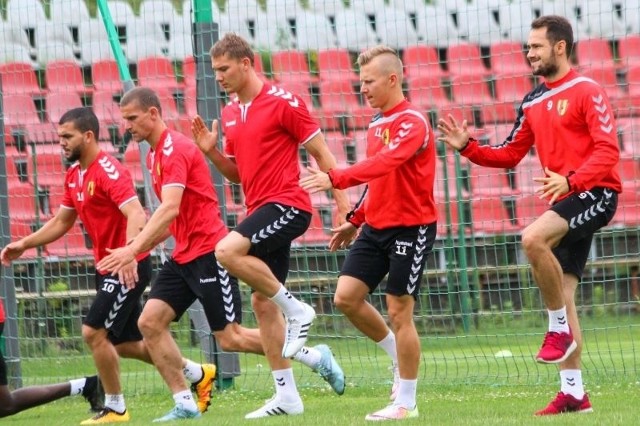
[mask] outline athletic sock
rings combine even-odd
[[[304,365],[310,368],[314,369],[321,360],[322,354],[317,349],[304,346],[299,352],[294,355],[293,359],[300,362]]]
[[[569,328],[567,314],[566,310],[566,306],[565,306],[558,310],[548,310],[549,326],[549,332],[569,333]]]
[[[204,374],[201,365],[190,360],[186,360],[186,364],[183,368],[183,373],[186,379],[191,383],[196,383],[202,379]]]

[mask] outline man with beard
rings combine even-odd
[[[540,160],[542,176],[533,179],[541,185],[536,191],[541,199],[547,199],[551,208],[522,231],[522,246],[531,264],[532,273],[548,312],[549,326],[541,348],[536,357],[537,362],[559,364],[561,389],[553,401],[535,415],[550,415],[566,412],[592,412],[592,407],[583,385],[580,364],[582,337],[575,304],[575,293],[588,257],[593,234],[610,221],[616,210],[618,193],[623,189],[616,169],[619,157],[616,128],[611,107],[605,92],[598,83],[579,74],[571,68],[569,59],[573,45],[573,33],[570,23],[561,16],[542,16],[532,21],[527,56],[534,74],[546,80],[523,98],[513,130],[502,144],[494,146],[482,146],[468,133],[466,119],[460,126],[452,116],[439,120],[438,128],[444,134],[440,139],[476,164],[492,167],[514,168],[534,144]]]
[[[98,119],[90,108],[76,108],[66,112],[60,119],[58,133],[63,154],[67,161],[74,163],[69,169],[64,180],[64,196],[56,215],[36,232],[6,246],[0,253],[0,260],[7,266],[27,249],[45,245],[59,239],[69,231],[79,216],[91,240],[96,264],[107,255],[107,248],[120,246],[133,239],[145,225],[146,215],[138,198],[129,172],[113,157],[101,150],[98,144],[99,130]],[[109,274],[107,270],[96,265],[96,296],[83,323],[82,332],[84,340],[90,348],[105,391],[105,407],[92,418],[81,423],[90,424],[128,421],[130,417],[126,407],[119,376],[119,356],[137,359],[148,363],[152,361],[137,324],[141,311],[141,297],[151,278],[152,268],[149,252],[144,250],[123,267],[118,274]],[[185,375],[195,386],[200,398],[198,405],[201,412],[207,411],[216,366],[209,364],[202,365],[183,359],[182,364]]]

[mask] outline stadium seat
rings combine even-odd
[[[609,43],[606,39],[593,38],[578,41],[575,46],[577,63],[580,68],[591,68],[595,67],[600,68],[610,68],[614,69],[617,67],[614,61],[613,54]]]
[[[619,161],[618,168],[619,175],[623,185],[623,191],[628,191],[637,192],[640,188],[640,160],[636,157],[622,156]]]
[[[534,18],[534,14],[532,6],[532,2],[501,2],[498,9],[500,30],[504,39],[523,44],[527,42],[530,30],[530,25]]]
[[[523,45],[519,42],[503,41],[505,42],[495,43],[490,46],[490,55],[491,69],[494,74],[506,74],[531,75],[531,68],[526,56]]]
[[[515,202],[515,210],[518,224],[524,227],[529,225],[549,209],[548,201],[541,200],[538,195],[531,194],[527,194],[516,197]]]
[[[640,156],[640,118],[636,117],[616,117],[616,123],[618,130],[618,139],[621,152],[621,156],[636,157]]]
[[[107,128],[111,126],[118,126],[121,135],[124,131],[123,122],[118,104],[114,98],[113,92],[109,91],[97,90],[93,93],[92,102],[92,108],[98,119],[101,126],[100,135],[100,140],[106,140],[108,135],[102,133],[104,132],[103,128]]]
[[[559,15],[568,19],[572,26],[574,36],[574,40],[579,40],[590,33],[580,18],[581,6],[584,0],[566,0],[562,1],[546,0],[536,0],[536,3],[533,4],[534,16],[549,15]]]
[[[105,30],[102,22],[96,19],[89,19],[91,20],[81,22],[78,30],[79,34],[78,36],[80,49],[80,56],[82,64],[91,66],[93,63],[105,60],[114,60],[114,56]]]
[[[445,78],[448,74],[440,65],[437,49],[433,46],[421,45],[406,45],[403,51],[402,56],[404,68],[404,72],[406,79],[410,81],[416,77],[425,76],[431,76],[441,78]]]
[[[417,32],[420,39],[424,44],[435,46],[439,48],[445,48],[451,45],[459,43],[461,39],[459,35],[458,30],[452,17],[446,10],[438,5],[425,5],[416,13],[416,18]]]
[[[2,88],[4,95],[11,94],[20,94],[37,95],[39,96],[44,94],[44,90],[39,87],[38,80],[35,71],[30,63],[14,62],[0,65],[0,76],[2,83]]]
[[[11,241],[14,242],[19,240],[29,235],[33,232],[32,226],[32,222],[30,219],[26,220],[20,220],[12,217],[9,224]],[[36,248],[26,250],[20,257],[20,259],[25,260],[32,260],[38,258],[38,252]]]
[[[48,21],[42,3],[37,0],[7,0],[6,5],[6,12],[7,22],[19,27],[26,31],[29,37],[30,46],[35,47],[36,37],[35,33],[37,24]]]
[[[510,102],[516,107],[520,105],[525,95],[533,89],[532,79],[530,74],[509,74],[505,75],[499,74],[494,75],[494,84],[496,100],[503,102]]]
[[[351,82],[344,80],[341,81],[334,80],[330,81],[320,81],[320,99],[322,114],[324,118],[333,117],[337,119],[340,115],[346,117],[347,128],[363,128],[367,126],[376,111],[368,106],[360,104],[357,96]]]
[[[92,256],[92,250],[87,248],[87,241],[88,237],[85,238],[84,232],[79,224],[77,222],[64,236],[57,240],[46,245],[45,250],[46,253],[51,260],[56,259],[82,259]]]
[[[636,227],[640,225],[640,193],[636,191],[623,191],[623,192],[618,195],[618,203],[616,212],[610,224],[615,227]]]
[[[162,115],[163,119],[169,127],[178,131],[186,135],[190,135],[191,121],[186,115],[180,113],[176,101],[172,92],[167,89],[156,88],[156,93],[159,97],[162,109]]]
[[[484,122],[513,122],[517,116],[513,102],[498,102],[493,99],[489,90],[488,82],[478,76],[469,74],[455,76],[451,80],[451,84],[452,96],[455,103],[481,112],[480,119]]]
[[[308,5],[310,10],[323,15],[333,24],[335,24],[335,18],[338,13],[344,11],[346,8],[344,2],[333,0],[307,0]]]
[[[361,11],[353,9],[346,9],[341,11],[336,12],[335,21],[336,34],[338,43],[338,47],[345,48],[350,51],[359,52],[379,44],[380,40],[370,24],[366,15]]]
[[[78,35],[80,24],[89,20],[90,16],[85,0],[50,0],[50,6],[51,22],[56,25],[63,24],[71,31],[72,37],[75,33],[76,40],[78,39]]]
[[[121,42],[127,43],[126,35],[123,39],[122,34],[124,33],[135,23],[137,19],[130,3],[124,0],[109,0],[107,4],[112,20],[118,31],[121,36]],[[97,17],[100,22],[102,22],[102,16],[98,8]]]
[[[510,183],[506,169],[500,168],[486,167],[480,166],[470,163],[469,168],[470,187],[472,196],[487,197],[497,197],[514,196],[518,195],[520,191]]]
[[[359,77],[353,69],[353,64],[348,50],[341,48],[336,48],[334,49],[322,49],[318,51],[318,62],[319,78],[322,80],[348,80],[354,82],[354,83],[359,81]]]
[[[123,160],[123,164],[130,172],[133,179],[135,183],[140,184],[144,181],[142,169],[142,165],[140,159],[140,154],[139,147],[137,143],[129,143],[124,154]]]
[[[34,172],[37,177],[37,183],[39,187],[55,187],[63,184],[67,168],[65,161],[62,156],[60,147],[56,144],[51,144],[51,146],[44,148],[48,151],[43,150],[39,152],[36,150],[35,161],[35,167]],[[29,161],[32,165],[34,160],[31,154],[29,152]],[[52,152],[53,148],[56,150]]]
[[[332,49],[337,47],[338,43],[330,22],[325,15],[308,11],[300,11],[295,18],[295,45],[297,49],[305,51],[311,50]]]
[[[50,92],[67,92],[69,91],[84,95],[90,94],[93,90],[91,86],[85,86],[82,71],[78,64],[74,61],[59,60],[48,62],[45,69],[45,74],[46,86]]]
[[[321,216],[321,213],[316,210],[312,216],[310,225],[306,232],[295,240],[293,244],[305,246],[325,246],[329,243],[331,236],[330,232],[326,227]]]
[[[268,51],[275,52],[283,50],[290,50],[295,48],[295,40],[289,23],[280,19],[276,20],[268,14],[260,12],[253,20],[247,20],[247,24],[253,31],[253,45],[255,50],[262,51]]]
[[[55,125],[57,125],[60,119],[65,112],[71,109],[84,106],[80,97],[76,92],[68,91],[66,92],[51,92],[46,95],[46,110],[49,121]]]
[[[310,74],[308,62],[305,52],[299,51],[281,51],[272,53],[271,64],[274,79],[280,82],[285,83],[292,81],[307,84],[317,83],[318,78]]]
[[[22,44],[5,41],[5,42],[0,44],[0,64],[19,62],[22,63],[30,63],[37,67],[37,63],[33,60],[30,48],[26,47]]]
[[[406,46],[411,45],[415,45],[419,43],[419,37],[417,32],[413,25],[408,24],[409,18],[406,12],[392,7],[385,6],[375,10],[375,27],[381,43],[401,51]]]
[[[533,195],[536,189],[540,187],[539,183],[532,180],[535,178],[544,177],[544,172],[542,167],[538,158],[534,156],[525,156],[515,168],[515,175],[516,185],[523,194],[528,195]]]
[[[14,132],[21,131],[26,132],[26,141],[40,143],[53,141],[57,141],[57,134],[51,124],[41,122],[33,99],[30,95],[18,94],[12,95],[3,95],[3,101],[4,115],[5,133],[10,135]]]
[[[621,15],[626,27],[630,34],[640,34],[640,0],[625,0],[622,4]]]
[[[337,164],[337,168],[345,168],[349,166],[353,161],[350,162],[347,153],[347,145],[352,141],[349,137],[344,135],[342,132],[333,131],[329,131],[324,133],[324,137],[327,145],[329,149],[335,157]]]
[[[173,3],[169,0],[143,0],[140,4],[139,16],[142,21],[149,22],[157,25],[164,34],[168,42],[169,41],[173,32],[177,22],[182,20],[182,16],[179,15],[175,9]],[[214,5],[215,1],[210,3]],[[187,9],[187,15],[189,12]]]
[[[472,75],[476,77],[485,77],[489,76],[490,72],[484,65],[482,60],[479,46],[475,44],[465,43],[459,43],[461,44],[451,45],[447,50],[447,56],[448,70],[452,77],[463,75]]]
[[[596,64],[592,67],[584,68],[580,71],[583,75],[592,79],[603,87],[613,105],[616,106],[616,101],[625,98],[627,95],[622,86],[617,82],[616,70],[612,67],[601,67]]]
[[[105,91],[110,91],[111,93],[122,92],[122,85],[117,64],[114,60],[102,60],[92,64],[91,68],[92,70],[92,80],[96,90]]]
[[[414,105],[424,111],[432,111],[440,117],[443,118],[451,114],[457,118],[470,118],[470,114],[471,110],[468,106],[453,102],[449,100],[441,81],[440,77],[433,75],[420,75],[422,76],[412,78],[409,82],[409,98]]]
[[[621,14],[617,13],[616,8],[613,1],[609,0],[605,1],[601,0],[582,0],[580,7],[580,19],[583,23],[590,37],[600,37],[609,40],[617,39],[627,34],[628,30]]]
[[[521,230],[521,226],[517,221],[515,209],[515,198],[509,197],[500,198],[491,196],[487,198],[475,197],[471,198],[471,222],[473,232],[477,235],[488,235],[517,234]]]
[[[458,33],[460,38],[469,42],[485,46],[489,46],[504,39],[499,24],[496,18],[499,9],[495,8],[495,15],[488,5],[480,5],[477,1],[472,3],[460,2],[452,2],[450,1],[445,3],[447,8],[453,6],[457,10],[449,10],[456,15]]]
[[[137,64],[137,74],[139,85],[155,89],[159,87],[173,91],[177,91],[182,89],[183,85],[179,84],[174,73],[173,64],[165,57],[154,56],[140,59]]]
[[[21,221],[27,223],[32,223],[37,214],[42,214],[42,211],[38,210],[38,206],[36,203],[36,189],[31,183],[25,182],[27,183],[15,183],[8,187],[7,197],[9,212],[9,214],[12,220]]]
[[[56,41],[52,41],[50,42],[43,42],[38,45],[38,51],[37,55],[38,61],[41,67],[46,67],[46,64],[50,62],[60,60],[77,61],[76,52],[74,49],[73,45],[64,42]]]
[[[624,37],[618,39],[618,55],[620,62],[622,66],[627,67],[636,65],[640,64],[640,34],[631,34]]]
[[[182,65],[182,71],[183,81],[186,88],[191,86],[196,87],[196,66],[195,59],[192,55],[184,58]]]

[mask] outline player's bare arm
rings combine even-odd
[[[208,129],[201,117],[196,115],[193,119],[191,125],[191,130],[196,144],[205,155],[228,180],[235,183],[240,183],[240,179],[237,166],[234,161],[225,156],[217,147],[219,133],[218,132],[218,120],[213,120],[211,130]]]
[[[337,166],[335,158],[325,143],[322,133],[319,133],[304,144],[305,149],[313,156],[320,170],[326,173]],[[348,199],[344,191],[333,188],[330,185],[327,189],[332,189],[333,196],[337,206],[339,214],[338,216],[339,224],[343,223],[347,213],[350,211],[350,207]]]
[[[164,235],[172,222],[178,215],[184,188],[177,186],[163,187],[161,196],[162,202],[139,234],[127,246],[114,249],[107,249],[110,254],[101,260],[97,267],[102,270],[107,270],[116,275],[122,268],[133,260],[139,254],[153,248],[156,241]]]
[[[533,178],[534,181],[542,184],[542,186],[535,191],[541,199],[549,199],[549,205],[552,205],[560,197],[570,191],[569,183],[566,177],[560,174],[554,172],[545,167],[545,173],[546,177],[539,177]]]
[[[449,145],[452,149],[460,150],[466,146],[470,136],[468,129],[467,121],[463,120],[460,128],[457,121],[450,113],[448,116],[448,121],[442,118],[438,120],[438,128],[442,135],[437,139]]]
[[[46,223],[42,228],[18,241],[11,243],[4,247],[0,253],[0,259],[3,265],[10,266],[11,262],[21,256],[25,250],[48,244],[64,236],[73,226],[77,217],[76,211],[68,208],[60,207],[54,217]]]
[[[307,170],[309,174],[306,176],[300,179],[300,186],[304,189],[308,191],[313,194],[318,192],[327,190],[332,189],[332,184],[328,174],[318,169],[312,167],[308,167]]]

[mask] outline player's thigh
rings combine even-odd
[[[339,284],[340,288],[340,294],[342,295],[349,291],[347,287],[350,280],[342,277],[350,277],[365,284],[367,286],[369,293],[374,291],[387,273],[389,269],[389,259],[384,249],[384,241],[381,240],[380,232],[373,229],[364,224],[360,234],[349,250],[340,272]],[[340,286],[340,279],[344,283]]]
[[[191,304],[195,301],[197,297],[188,284],[184,276],[184,272],[188,267],[189,264],[185,265],[179,265],[173,259],[169,259],[162,266],[151,288],[147,302],[145,304],[140,317],[139,324],[144,324],[149,327],[153,327],[152,321],[161,321],[163,325],[167,325],[172,321],[178,321]]]

